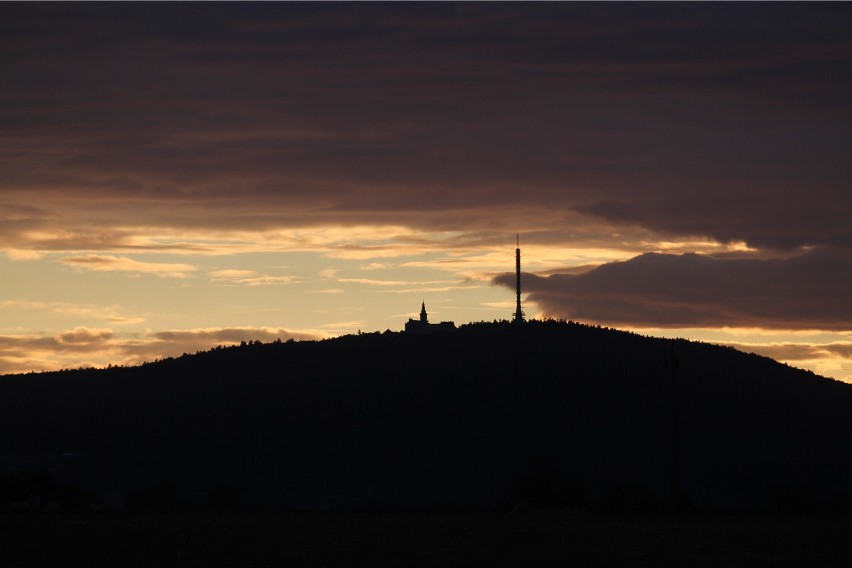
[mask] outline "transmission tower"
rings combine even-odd
[[[517,301],[516,306],[516,310],[514,314],[513,322],[519,324],[524,322],[524,315],[521,304],[521,254],[519,246],[519,235],[516,233],[516,249],[515,253],[516,259],[516,295]]]

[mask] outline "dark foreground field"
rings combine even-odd
[[[613,516],[524,513],[516,514],[381,514],[308,513],[223,515],[204,514],[144,515],[125,514],[83,515],[12,514],[0,515],[0,547],[3,566],[181,566],[472,566],[586,566],[595,567],[665,566],[718,567],[848,566],[852,555],[852,519],[828,517],[701,516]]]

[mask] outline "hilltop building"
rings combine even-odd
[[[425,334],[451,332],[456,330],[455,322],[447,321],[434,324],[429,322],[424,302],[423,301],[418,321],[410,317],[405,326],[405,332],[415,334]]]

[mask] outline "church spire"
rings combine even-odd
[[[428,318],[425,306],[425,301],[423,301],[420,313],[420,322],[426,324],[424,323],[428,323]]]

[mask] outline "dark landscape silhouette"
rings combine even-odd
[[[383,567],[757,568],[852,566],[852,86],[852,2],[1,2],[0,7],[0,568]],[[717,343],[642,336],[655,330]],[[721,343],[812,369],[801,370]],[[634,333],[566,319],[620,326]]]
[[[150,511],[197,510],[493,510],[568,509],[611,511],[668,511],[672,479],[672,353],[677,360],[677,490],[681,509],[787,511],[847,510],[852,492],[852,456],[848,450],[852,421],[852,386],[733,349],[683,340],[671,341],[569,322],[533,321],[518,325],[508,322],[468,324],[449,334],[366,333],[319,341],[251,342],[128,368],[88,369],[2,377],[0,381],[0,417],[3,484],[0,505],[4,510],[53,507]]]

